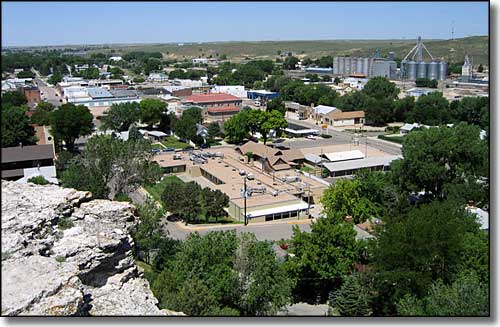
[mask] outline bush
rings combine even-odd
[[[74,225],[73,221],[68,218],[61,218],[58,223],[57,226],[58,224],[59,229],[63,230],[68,229],[73,227]]]
[[[320,136],[323,138],[328,139],[328,138],[332,138],[332,136],[328,134],[321,134]]]
[[[37,176],[33,177],[29,179],[28,178],[28,182],[39,185],[46,185],[50,183],[42,176],[40,175]]]
[[[58,255],[58,256],[55,257],[55,260],[59,263],[61,263],[66,261],[66,258],[63,256]]]

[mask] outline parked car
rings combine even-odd
[[[240,170],[239,173],[239,175],[243,176],[246,175],[246,171],[244,170]]]
[[[250,180],[254,180],[255,178],[256,177],[252,174],[250,172],[247,176],[247,179]]]
[[[174,160],[178,160],[182,159],[182,156],[178,154],[174,154],[173,159]]]
[[[173,147],[167,147],[167,148],[162,151],[165,152],[171,152],[175,151],[175,148]]]
[[[308,139],[310,139],[314,140],[318,138],[317,136],[313,135],[309,135],[305,137]]]
[[[203,149],[210,148],[210,144],[206,143],[203,144],[199,146],[201,147],[199,148]]]
[[[279,138],[271,142],[274,143],[283,143],[281,142],[285,141],[285,139]]]
[[[185,151],[190,151],[194,150],[194,147],[190,146],[187,146],[182,149]]]

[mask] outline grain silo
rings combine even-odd
[[[414,61],[409,61],[407,65],[408,69],[407,70],[407,79],[410,80],[416,80],[417,76],[417,63]]]
[[[363,71],[362,73],[367,76],[369,75],[370,69],[370,62],[369,58],[363,58]]]
[[[435,61],[432,61],[432,62],[428,64],[427,71],[427,78],[433,80],[438,80],[439,78],[439,63]]]
[[[439,69],[439,80],[446,80],[448,72],[448,70],[447,72],[448,67],[447,63],[443,61],[444,62],[440,62]]]
[[[354,72],[361,74],[363,73],[363,59],[361,58],[357,58],[356,69],[356,71]]]
[[[344,74],[346,75],[350,75],[351,73],[351,58],[349,57],[345,57],[345,69]]]
[[[419,61],[417,67],[417,78],[426,78],[427,76],[427,63],[424,61]]]

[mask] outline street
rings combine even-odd
[[[184,222],[167,222],[164,230],[169,232],[169,237],[175,239],[182,240],[186,239],[189,234],[198,231],[201,235],[206,234],[211,231],[219,231],[236,230],[237,234],[248,232],[254,233],[257,239],[262,241],[266,240],[271,241],[277,241],[281,239],[287,239],[291,238],[293,234],[292,230],[293,226],[298,226],[300,230],[309,232],[311,231],[310,220],[304,220],[300,221],[284,221],[274,222],[256,223],[245,226],[242,224],[234,224],[225,226],[221,225],[217,226],[195,227],[191,225],[188,227],[184,226]]]
[[[38,77],[36,77],[35,80],[41,92],[41,97],[42,99],[46,98],[45,102],[46,101],[54,105],[55,106],[59,106],[63,103],[60,101],[61,97],[56,96],[57,93],[55,89],[50,87],[43,81]]]

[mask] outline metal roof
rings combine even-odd
[[[323,166],[331,172],[335,172],[348,170],[352,170],[382,166],[389,166],[393,160],[401,159],[403,156],[384,156],[382,157],[373,157],[355,160],[350,160],[338,162],[324,163],[323,162]]]
[[[294,134],[300,135],[301,134],[318,134],[319,132],[319,130],[313,129],[304,129],[296,130],[288,128],[285,128],[284,131]]]
[[[248,212],[247,214],[250,218],[254,217],[258,217],[267,215],[288,212],[292,211],[303,210],[308,208],[308,204],[305,202],[301,201],[301,203],[294,204],[285,206],[282,206],[271,208],[259,210]]]
[[[25,161],[37,160],[50,159],[54,159],[54,149],[52,144],[42,145],[22,146],[2,148],[1,155],[2,159],[2,163]]]
[[[94,99],[99,98],[109,98],[114,96],[109,92],[106,90],[102,88],[88,88],[87,91],[89,96]]]
[[[349,151],[342,151],[340,152],[326,153],[322,155],[327,158],[329,161],[334,162],[344,161],[348,160],[361,159],[365,157],[363,153],[359,150],[353,150]]]
[[[340,110],[335,107],[327,106],[323,105],[319,105],[315,107],[314,108],[314,112],[318,114],[327,114],[333,111],[338,110]]]
[[[316,164],[318,164],[325,160],[319,156],[318,156],[314,154],[305,154],[304,156],[306,161],[312,162]]]

